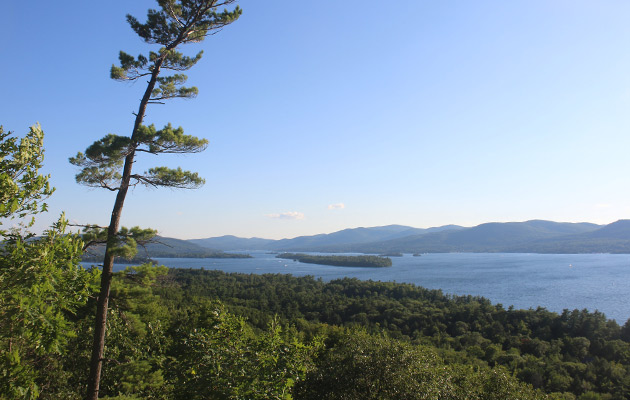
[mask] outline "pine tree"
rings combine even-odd
[[[92,187],[98,187],[117,192],[107,232],[106,249],[103,265],[100,293],[98,301],[87,395],[87,399],[97,399],[102,365],[108,305],[114,258],[120,251],[120,219],[128,188],[137,185],[191,189],[201,186],[205,181],[195,173],[178,168],[154,167],[142,174],[131,172],[138,151],[154,154],[173,153],[194,153],[202,151],[207,147],[207,140],[184,134],[182,127],[174,128],[170,124],[159,130],[152,125],[142,125],[148,104],[163,104],[164,100],[175,98],[194,98],[197,94],[197,87],[184,87],[187,77],[182,72],[191,68],[201,59],[203,51],[189,57],[177,50],[181,45],[200,42],[238,19],[242,11],[238,6],[220,11],[219,7],[229,6],[237,0],[158,0],[159,10],[149,9],[146,23],[142,23],[132,16],[127,14],[127,20],[133,30],[147,43],[161,46],[159,51],[135,57],[122,51],[119,55],[120,65],[111,67],[111,78],[120,81],[135,81],[142,78],[148,78],[147,86],[139,106],[130,136],[108,135],[92,144],[85,151],[70,159],[71,163],[81,168],[76,177],[77,182]],[[161,76],[162,71],[170,71],[171,75]]]

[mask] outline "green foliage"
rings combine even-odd
[[[154,154],[169,153],[196,153],[204,150],[208,144],[207,140],[184,134],[183,128],[174,129],[170,123],[161,130],[157,130],[154,125],[145,126],[141,124],[134,139],[110,134],[95,142],[87,148],[85,154],[79,152],[76,156],[69,159],[70,163],[83,169],[76,176],[76,182],[92,187],[102,187],[113,191],[119,189],[122,176],[122,170],[125,158],[131,153],[138,151]],[[204,182],[197,174],[179,169],[171,169],[164,167],[157,167],[151,169],[143,175],[134,175],[130,177],[136,181],[129,185],[141,184],[153,186],[163,186],[181,188],[193,188],[201,186]]]
[[[178,359],[170,369],[173,373],[174,385],[177,389],[176,399],[290,399],[292,386],[302,378],[309,368],[309,357],[318,344],[308,345],[301,343],[293,329],[281,327],[277,321],[273,322],[266,331],[256,335],[244,320],[227,312],[220,303],[210,303],[205,305],[199,303],[200,313],[177,331],[178,340],[173,350]]]
[[[193,98],[197,96],[199,90],[195,87],[190,87],[190,88],[181,86],[186,82],[187,76],[183,74],[175,74],[171,76],[159,77],[157,79],[159,86],[152,91],[152,100],[155,101],[173,98]]]
[[[128,137],[124,137],[112,134],[109,134],[100,140],[95,142],[87,148],[85,154],[78,152],[76,156],[69,158],[69,162],[74,165],[82,168],[81,172],[75,176],[77,183],[84,184],[91,187],[102,187],[114,190],[117,183],[122,177],[120,170],[122,169],[124,158],[133,150],[131,141]]]
[[[503,366],[520,380],[558,396],[579,396],[589,390],[616,399],[626,399],[630,393],[630,340],[624,339],[626,330],[600,313],[575,310],[557,314],[541,308],[534,310],[505,309],[482,298],[470,296],[452,297],[435,290],[427,290],[413,285],[388,282],[365,282],[348,278],[325,283],[308,277],[298,278],[281,275],[250,275],[228,274],[219,271],[173,270],[169,273],[188,295],[220,299],[234,312],[245,316],[258,327],[264,327],[274,313],[288,321],[293,321],[307,334],[316,334],[320,323],[352,327],[363,326],[370,333],[386,332],[391,337],[435,347],[448,364],[462,364],[479,368]]]
[[[297,253],[283,253],[276,256],[277,258],[290,259],[301,262],[306,263],[325,265],[353,267],[370,267],[374,268],[391,267],[392,263],[391,259],[378,256],[336,256],[326,256]]]
[[[131,142],[130,138],[111,134],[109,134],[100,140],[95,142],[86,149],[86,157],[96,164],[107,163],[122,160],[131,150]]]
[[[238,19],[242,12],[238,6],[232,11],[225,10],[221,12],[216,12],[217,0],[184,0],[180,1],[170,0],[158,0],[161,10],[149,10],[146,23],[141,23],[133,16],[127,14],[127,20],[134,31],[148,43],[159,44],[166,46],[179,39],[183,31],[188,33],[181,43],[193,43],[203,41],[207,35],[228,25]],[[235,0],[224,0],[219,5],[229,5],[235,3]],[[194,21],[193,25],[190,21]]]
[[[43,132],[38,124],[30,128],[29,133],[22,139],[12,136],[12,132],[5,132],[0,125],[0,218],[23,218],[28,215],[46,210],[46,204],[42,201],[53,193],[54,189],[50,187],[48,180],[49,176],[40,175],[38,171],[42,166],[44,154],[43,145]],[[0,237],[7,232],[0,230]]]
[[[137,135],[137,141],[147,147],[140,149],[153,154],[164,153],[182,153],[187,154],[201,152],[207,147],[208,143],[207,139],[202,139],[189,135],[185,135],[182,127],[174,129],[170,123],[160,130],[156,130],[155,125],[143,126],[139,127]]]
[[[189,57],[184,55],[180,52],[171,49],[161,48],[158,53],[150,51],[149,55],[149,59],[142,55],[140,55],[136,58],[122,51],[119,54],[120,67],[112,65],[110,72],[110,77],[115,80],[121,81],[134,80],[141,76],[147,75],[150,69],[146,69],[148,61],[154,63],[161,58],[163,59],[162,68],[177,71],[184,71],[193,67],[202,57],[203,51],[198,52],[194,57]]]
[[[5,241],[0,256],[0,346],[0,393],[9,397],[36,398],[40,388],[49,386],[60,377],[50,376],[47,368],[55,364],[64,351],[68,341],[75,333],[70,319],[80,307],[84,306],[93,292],[99,275],[99,270],[85,271],[79,264],[83,243],[78,236],[66,232],[67,222],[62,218],[40,238],[33,241],[14,236],[11,241]]]
[[[177,71],[184,71],[189,69],[201,59],[203,52],[199,52],[193,57],[186,56],[174,49],[181,44],[201,42],[208,36],[237,20],[243,11],[237,6],[231,11],[225,10],[221,12],[217,11],[217,6],[225,6],[233,4],[235,0],[224,1],[219,4],[214,0],[181,1],[167,0],[158,2],[162,10],[149,9],[146,22],[142,23],[132,16],[127,14],[127,20],[134,31],[148,43],[164,45],[158,52],[150,52],[148,57],[141,55],[134,57],[121,51],[119,55],[120,66],[112,65],[110,73],[111,78],[117,80],[134,80],[144,76],[150,75],[162,69]],[[186,76],[182,74],[175,74],[171,76],[157,78],[159,87],[152,90],[150,101],[155,102],[171,98],[191,98],[197,96],[197,88],[193,87],[188,88],[182,86],[186,80]]]
[[[101,394],[108,396],[136,396],[142,399],[163,399],[166,388],[163,369],[166,358],[165,353],[169,343],[166,331],[170,323],[169,311],[153,292],[156,282],[167,273],[167,267],[146,264],[129,268],[115,275],[111,291],[111,302],[113,306],[108,315],[107,346],[108,362],[104,363],[103,379],[101,383]]]
[[[166,267],[147,264],[127,269],[114,275],[112,289],[112,306],[108,320],[108,360],[104,365],[101,393],[104,398],[181,399],[203,399],[207,398],[228,399],[290,399],[293,387],[313,366],[311,359],[320,342],[305,343],[295,329],[274,321],[264,330],[255,330],[242,318],[228,312],[220,302],[198,299],[182,302],[181,291],[171,286]],[[170,296],[157,295],[159,288],[173,288]]]
[[[138,243],[143,246],[154,238],[157,232],[152,229],[144,229],[136,226],[131,228],[122,227],[112,238],[108,239],[108,229],[94,225],[90,225],[83,228],[82,239],[85,241],[84,250],[96,245],[109,243],[109,251],[116,257],[121,257],[127,259],[133,259],[137,254],[137,249]]]
[[[160,44],[164,46],[157,52],[149,51],[149,57],[142,55],[134,57],[122,51],[119,55],[120,66],[112,65],[110,73],[110,78],[121,81],[135,80],[141,77],[151,75],[158,87],[150,86],[150,96],[142,101],[152,103],[159,103],[163,100],[174,98],[195,98],[199,90],[195,87],[183,87],[187,79],[186,75],[177,73],[167,76],[158,77],[160,70],[185,71],[191,68],[201,59],[203,52],[199,52],[193,57],[186,56],[175,50],[179,45],[190,43],[197,43],[203,41],[206,36],[214,34],[219,30],[237,20],[243,11],[237,6],[232,10],[217,11],[217,6],[225,6],[233,4],[236,0],[227,0],[219,3],[215,0],[161,0],[157,2],[162,10],[149,9],[146,22],[142,23],[132,16],[127,14],[127,20],[134,31],[146,42],[152,44]]]
[[[381,400],[412,399],[540,399],[545,397],[542,393],[538,393],[501,370],[479,369],[444,364],[434,351],[424,346],[416,346],[381,336],[368,335],[364,330],[349,330],[329,336],[329,346],[321,352],[316,362],[316,367],[297,388],[295,399],[377,399]]]
[[[140,70],[146,66],[148,61],[146,57],[140,54],[136,59],[132,56],[120,50],[119,55],[120,67],[117,67],[113,64],[110,71],[110,77],[115,80],[119,80],[122,81],[132,79],[134,79],[129,77],[134,77],[138,76]]]
[[[42,389],[57,386],[64,378],[57,368],[68,343],[74,334],[72,319],[79,309],[87,303],[99,274],[98,270],[85,271],[79,264],[83,243],[77,235],[66,233],[67,223],[63,216],[39,238],[33,240],[31,232],[14,229],[10,233],[0,232],[3,240],[0,246],[0,398],[14,398],[33,399],[39,397]],[[19,141],[0,130],[0,218],[23,218],[29,214],[46,210],[42,201],[54,191],[48,184],[48,177],[38,174],[43,158],[43,133],[39,125],[31,127],[29,135]]]
[[[150,57],[151,61],[155,61],[159,57],[160,53],[165,55],[163,66],[163,68],[179,71],[184,71],[189,69],[197,63],[201,58],[203,54],[203,50],[198,52],[194,57],[190,57],[186,56],[179,52],[162,48],[159,53],[150,52]]]
[[[166,167],[153,167],[155,168],[150,168],[140,180],[144,184],[152,186],[160,186],[185,189],[193,189],[202,186],[206,181],[195,172],[185,171],[178,167],[179,168],[174,169]]]

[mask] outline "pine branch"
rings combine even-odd
[[[147,186],[158,187],[166,187],[182,189],[193,189],[198,188],[204,184],[205,180],[196,173],[189,171],[182,170],[181,168],[173,169],[166,167],[155,167],[150,169],[143,175],[133,174],[132,178]]]

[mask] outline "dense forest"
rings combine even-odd
[[[601,313],[576,310],[554,313],[542,308],[534,310],[517,310],[493,304],[485,298],[466,296],[448,296],[437,290],[429,290],[409,284],[365,281],[347,278],[326,283],[309,277],[299,278],[283,275],[249,275],[227,274],[219,271],[171,270],[169,275],[174,287],[182,288],[191,295],[220,299],[230,310],[246,317],[255,326],[262,328],[276,315],[312,336],[324,326],[338,326],[350,329],[361,328],[374,335],[385,335],[392,340],[431,348],[447,364],[480,367],[503,367],[520,380],[549,393],[563,393],[564,398],[628,398],[630,391],[630,320],[621,326]]]
[[[600,313],[575,310],[557,314],[544,309],[516,310],[495,305],[483,298],[468,296],[455,297],[409,284],[342,279],[325,282],[313,278],[284,275],[230,274],[218,271],[170,269],[146,263],[115,274],[108,323],[107,359],[104,365],[101,397],[109,399],[363,399],[443,399],[626,399],[630,394],[630,322],[620,326]],[[84,396],[95,301],[89,294],[83,303],[75,304],[72,312],[60,312],[57,330],[42,328],[41,320],[27,321],[29,314],[20,319],[3,309],[2,398],[80,399]],[[84,295],[96,289],[98,270],[73,272],[75,287],[81,282]]]
[[[231,312],[212,295],[206,280],[214,277],[204,272],[185,275],[167,275],[167,268],[145,265],[116,274],[112,288],[112,306],[109,312],[107,352],[100,392],[102,399],[198,399],[214,398],[241,399],[336,398],[397,398],[402,393],[408,398],[426,398],[434,394],[447,394],[464,399],[476,390],[481,398],[494,398],[494,393],[509,390],[528,393],[535,399],[535,392],[512,377],[506,370],[452,365],[444,362],[433,348],[391,339],[383,334],[370,334],[365,330],[302,322],[296,325],[271,311],[239,306],[258,317],[250,323],[236,311]],[[88,365],[94,301],[90,300],[83,306],[76,308],[74,314],[63,317],[64,332],[40,332],[39,340],[33,342],[30,335],[15,335],[18,331],[27,332],[20,319],[3,319],[3,333],[15,334],[3,337],[2,392],[3,398],[82,398],[85,394],[85,371]],[[245,291],[257,292],[259,288],[250,285]],[[374,368],[369,373],[365,368],[370,365]],[[478,389],[476,382],[484,382]]]

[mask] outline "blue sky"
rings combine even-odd
[[[485,222],[537,219],[607,223],[630,217],[630,52],[629,1],[434,1],[402,0],[390,3],[357,1],[321,2],[241,0],[242,18],[204,43],[183,48],[189,55],[203,48],[205,57],[189,73],[189,84],[199,87],[199,98],[150,107],[145,122],[162,126],[169,122],[211,142],[206,152],[188,156],[145,157],[134,167],[143,170],[154,165],[180,166],[197,171],[208,181],[201,190],[185,191],[133,189],[124,204],[123,225],[153,227],[166,237],[197,238],[231,234],[246,237],[280,238],[331,232],[345,228],[399,224],[424,227],[452,224],[470,226]],[[63,210],[73,222],[107,224],[113,203],[112,193],[80,186],[73,181],[76,170],[66,159],[108,133],[129,134],[144,85],[110,81],[108,71],[121,49],[135,55],[150,50],[124,22],[127,12],[143,20],[153,1],[70,2],[9,2],[4,5],[0,30],[3,84],[0,99],[0,125],[20,135],[38,121],[46,133],[46,171],[57,190],[49,202],[51,212],[38,218],[38,227],[49,225]]]

